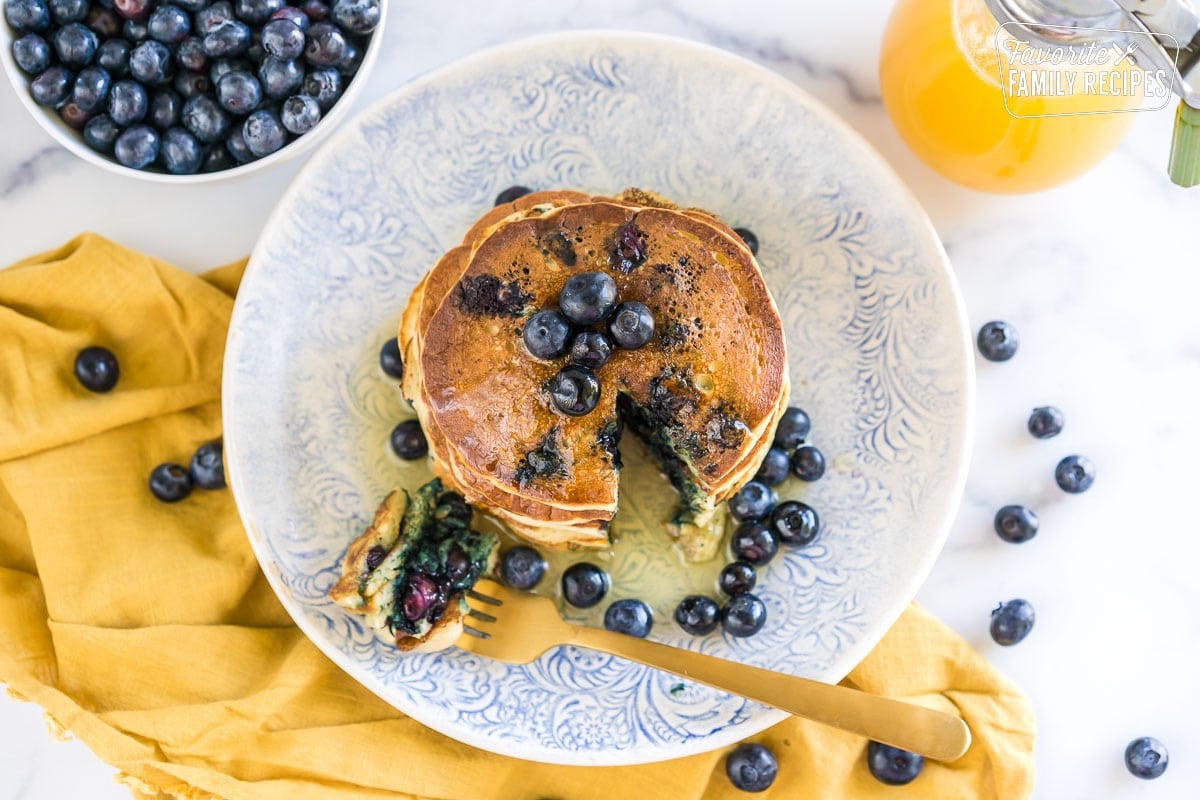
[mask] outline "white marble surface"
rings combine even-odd
[[[890,2],[882,0],[812,6],[763,0],[687,3],[608,0],[604,3],[500,4],[478,0],[431,4],[396,1],[382,58],[359,104],[363,107],[410,77],[487,45],[539,32],[568,28],[613,27],[670,33],[707,42],[748,56],[792,79],[840,113],[884,154],[927,208],[955,263],[974,328],[993,317],[1013,321],[1023,334],[1019,355],[1006,365],[978,364],[978,437],[966,494],[948,545],[919,598],[1031,694],[1038,714],[1038,800],[1196,798],[1200,791],[1200,695],[1193,682],[1200,655],[1200,585],[1194,580],[1197,526],[1192,499],[1200,432],[1192,402],[1200,395],[1200,333],[1194,306],[1200,287],[1194,243],[1200,194],[1173,188],[1163,174],[1172,113],[1141,113],[1129,138],[1105,164],[1070,186],[1035,196],[993,197],[958,188],[933,174],[909,153],[888,121],[878,97],[877,50]],[[7,83],[0,90],[0,263],[10,262],[90,229],[197,271],[244,255],[279,193],[302,165],[297,162],[233,184],[178,188],[144,184],[99,171],[60,149],[23,111]],[[77,742],[62,745],[48,738],[35,708],[0,702],[0,798],[127,798],[111,771]],[[1027,597],[1038,610],[1037,627],[1026,642],[1009,650],[990,644],[987,615],[998,600]],[[1159,737],[1170,747],[1171,765],[1163,779],[1141,783],[1124,772],[1124,744],[1143,733]],[[1011,501],[1031,504],[1042,517],[1040,536],[1023,546],[1005,545],[990,530],[993,510]],[[1098,464],[1097,484],[1085,495],[1065,496],[1052,483],[1053,464],[1070,451],[1087,454]],[[1068,427],[1058,439],[1036,442],[1023,429],[1030,408],[1049,402],[1065,409]]]

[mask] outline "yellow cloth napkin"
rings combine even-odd
[[[744,797],[724,775],[725,750],[665,763],[625,768],[572,768],[517,761],[468,747],[429,730],[385,704],[334,666],[296,628],[271,592],[246,541],[230,491],[197,491],[181,504],[161,504],[147,490],[147,475],[162,461],[186,462],[197,446],[221,435],[219,402],[223,344],[242,263],[199,278],[89,234],[0,272],[0,642],[0,679],[15,693],[42,706],[55,723],[84,742],[143,797],[279,800],[418,797],[445,800],[610,800],[633,797],[685,800]],[[886,787],[873,780],[865,765],[865,740],[793,718],[755,737],[778,755],[779,776],[765,798],[935,798],[939,800],[1019,800],[1032,792],[1033,715],[1027,699],[960,638],[914,605],[847,680],[858,687],[962,713],[975,734],[970,752],[955,764],[928,763],[919,778],[905,787]],[[108,395],[89,394],[72,377],[74,355],[93,343],[112,348],[121,363],[120,383]]]

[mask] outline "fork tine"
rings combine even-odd
[[[503,601],[499,599],[480,593],[474,590],[468,590],[466,593],[467,597],[491,605],[498,606],[503,605]]]
[[[465,624],[463,630],[465,634],[472,636],[476,638],[485,640],[491,638],[491,635],[485,632]]]
[[[467,616],[486,622],[496,622],[497,618],[496,617],[477,609],[471,608],[468,612]]]

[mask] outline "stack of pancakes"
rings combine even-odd
[[[698,209],[680,209],[652,193],[631,189],[616,197],[595,197],[571,191],[537,192],[491,210],[468,231],[462,244],[445,254],[414,290],[403,315],[398,336],[405,362],[403,392],[419,414],[436,474],[474,505],[487,509],[530,542],[554,548],[605,546],[618,502],[619,438],[626,425],[647,443],[680,493],[681,508],[668,526],[689,561],[715,556],[724,518],[717,506],[754,476],[788,400],[787,360],[781,320],[752,254],[740,237],[714,216]],[[532,358],[522,342],[523,323],[538,310],[557,307],[560,290],[569,275],[587,271],[606,271],[616,282],[621,301],[642,301],[655,316],[655,335],[638,350],[615,350],[609,362],[595,370],[602,387],[598,406],[585,416],[566,416],[554,407],[546,385],[567,362]],[[614,240],[619,229],[632,224],[645,243],[643,258],[624,259]]]

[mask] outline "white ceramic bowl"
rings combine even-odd
[[[113,173],[159,183],[182,184],[208,183],[247,175],[284,162],[311,150],[327,136],[348,113],[370,74],[380,50],[389,4],[381,1],[381,18],[368,44],[358,71],[346,87],[342,96],[311,131],[297,138],[269,156],[223,171],[185,175],[175,175],[164,172],[132,169],[89,148],[84,141],[81,133],[68,126],[55,111],[34,102],[29,91],[30,77],[18,68],[12,56],[13,30],[0,19],[0,61],[17,96],[30,114],[51,137],[81,159]]]

